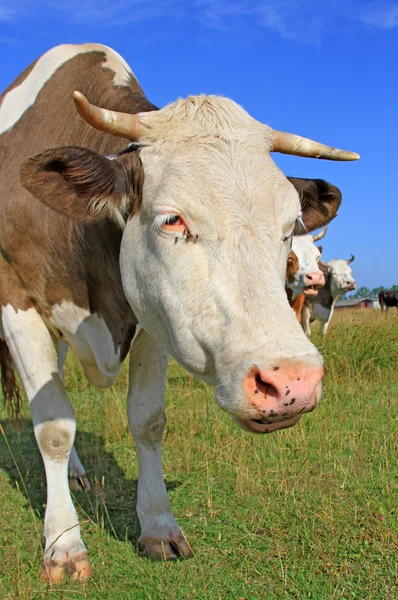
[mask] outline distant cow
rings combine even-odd
[[[292,241],[292,245],[287,264],[285,286],[289,302],[293,309],[299,322],[301,323],[302,309],[304,302],[306,296],[312,297],[318,294],[318,289],[325,284],[324,274],[319,267],[319,262],[321,257],[322,247],[316,247],[314,242],[323,238],[327,230],[326,226],[322,232],[314,236],[310,235],[297,236],[293,236]]]
[[[349,264],[353,262],[355,257],[352,254],[349,260],[336,259],[332,260],[327,263],[320,263],[320,267],[323,271],[325,276],[325,283],[324,287],[320,288],[318,295],[313,298],[306,298],[304,302],[302,317],[302,326],[307,336],[311,336],[310,322],[317,320],[321,320],[321,334],[326,335],[334,311],[334,307],[337,301],[343,294],[356,288],[356,281],[352,276],[352,272]]]
[[[390,307],[398,307],[398,290],[382,290],[378,296],[381,309],[382,313],[385,309],[387,315]]]

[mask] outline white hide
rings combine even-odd
[[[2,321],[5,338],[27,394],[31,411],[35,435],[44,463],[47,481],[47,498],[44,531],[46,543],[45,550],[45,560],[65,561],[65,552],[71,557],[85,553],[86,549],[80,537],[80,529],[76,512],[71,499],[68,483],[68,461],[75,434],[75,423],[72,409],[58,374],[58,360],[53,341],[45,324],[34,308],[16,311],[10,304],[2,308]]]
[[[115,349],[113,338],[104,321],[101,317],[68,301],[64,301],[60,304],[53,306],[52,313],[50,320],[51,325],[62,332],[65,339],[81,362],[88,380],[93,384],[99,387],[109,387],[114,381],[120,370],[121,365],[119,353]]]
[[[298,270],[294,275],[294,279],[290,282],[286,280],[286,285],[292,292],[292,301],[300,294],[303,293],[304,288],[308,285],[305,280],[306,275],[313,273],[323,274],[319,267],[319,262],[321,255],[320,251],[313,242],[313,235],[304,235],[302,236],[293,236],[291,250],[296,254],[299,266]]]
[[[64,44],[53,48],[40,57],[29,74],[22,83],[8,92],[4,98],[0,108],[0,134],[11,128],[34,103],[42,88],[55,72],[64,64],[78,55],[94,51],[106,53],[106,59],[102,67],[114,71],[113,85],[125,85],[132,74],[131,69],[121,56],[111,48],[98,44],[84,44],[80,45]]]
[[[173,516],[162,471],[162,461],[161,456],[162,438],[166,420],[164,401],[168,360],[167,352],[144,330],[140,330],[139,334],[134,339],[130,353],[129,387],[128,400],[128,416],[130,428],[136,443],[139,465],[139,474],[137,500],[137,514],[141,527],[141,538],[147,537],[165,539],[177,537],[182,533]]]

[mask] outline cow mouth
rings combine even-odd
[[[313,296],[318,294],[318,286],[312,285],[308,286],[305,286],[303,290],[304,295],[309,296]]]
[[[239,424],[241,428],[252,433],[264,434],[273,432],[282,429],[286,429],[291,427],[297,424],[301,418],[301,415],[296,415],[290,418],[286,417],[278,420],[279,421],[268,419],[242,419],[235,417],[234,420]]]

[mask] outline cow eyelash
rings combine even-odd
[[[177,213],[161,213],[156,215],[154,219],[154,226],[155,230],[159,231],[165,226],[170,226],[170,227],[178,225],[184,225],[184,221],[182,217]]]
[[[176,214],[168,214],[165,219],[164,224],[171,225],[176,225],[180,219],[181,223],[182,221],[182,220],[180,216]]]
[[[175,244],[179,239],[183,238],[187,241],[192,241],[196,243],[199,237],[198,235],[193,236],[188,228],[183,217],[177,213],[161,213],[156,216],[154,220],[154,226],[156,231],[162,231],[167,234],[175,235]]]
[[[282,239],[283,242],[288,242],[286,241],[292,240],[294,229],[290,232],[291,233],[285,235]]]

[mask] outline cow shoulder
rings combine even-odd
[[[296,226],[295,235],[299,235],[323,227],[336,217],[338,209],[342,200],[342,195],[340,190],[335,186],[321,179],[308,179],[287,177],[299,194],[302,211],[302,219],[305,229],[300,225]]]

